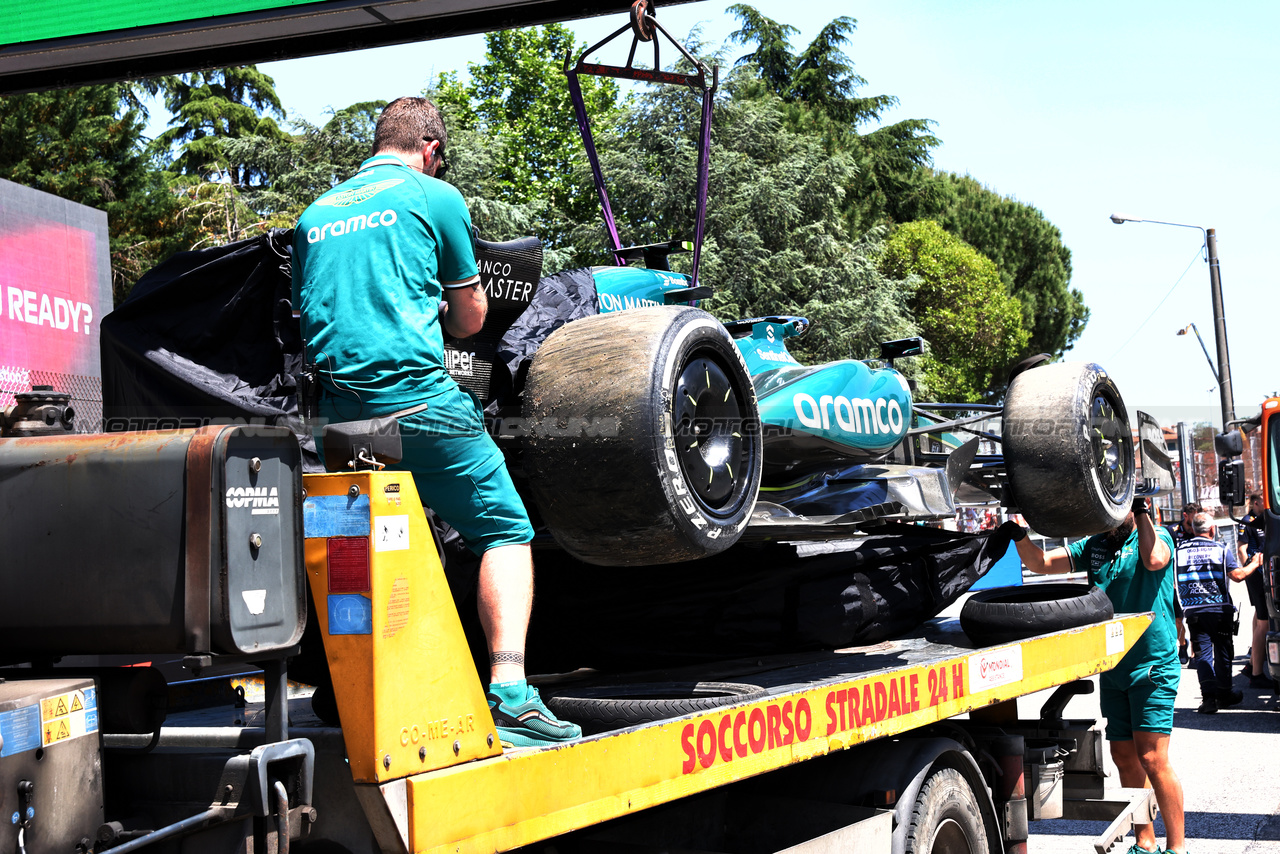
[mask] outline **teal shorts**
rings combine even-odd
[[[403,460],[387,469],[411,472],[421,500],[460,533],[467,546],[478,556],[495,547],[530,543],[534,533],[523,503],[515,489],[502,454],[485,429],[483,415],[477,400],[469,392],[457,389],[415,405],[364,404],[341,398],[321,397],[320,415],[331,421],[353,421],[395,414],[426,404],[423,409],[398,416],[403,449]]]
[[[1100,712],[1106,719],[1106,737],[1108,741],[1132,741],[1134,731],[1170,734],[1173,727],[1174,707],[1181,671],[1177,667],[1175,658],[1175,666],[1154,665],[1125,676],[1112,671],[1103,674],[1100,680]]]

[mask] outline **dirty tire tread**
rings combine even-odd
[[[1134,450],[1123,401],[1113,381],[1100,366],[1090,363],[1060,363],[1034,367],[1017,375],[1010,384],[1003,411],[1002,450],[1011,494],[1017,507],[1035,532],[1052,537],[1085,536],[1115,529],[1126,517],[1134,496]],[[1125,425],[1116,448],[1118,464],[1123,470],[1119,488],[1111,495],[1095,465],[1095,454],[1091,441],[1096,425],[1091,410],[1095,398],[1104,398]]]
[[[531,366],[523,394],[523,413],[532,431],[522,444],[524,466],[534,503],[558,545],[579,559],[595,565],[647,565],[696,559],[723,551],[739,538],[749,520],[758,492],[763,463],[762,437],[754,427],[737,430],[739,449],[721,473],[732,472],[730,494],[709,505],[703,501],[688,476],[686,458],[673,451],[683,435],[673,421],[675,391],[690,365],[708,362],[707,389],[715,376],[734,392],[723,409],[709,406],[718,415],[754,423],[758,418],[756,397],[747,366],[727,330],[709,314],[696,308],[672,306],[628,310],[585,318],[562,326],[542,344]]]
[[[594,734],[710,710],[735,703],[756,699],[764,695],[764,689],[754,684],[717,682],[664,682],[660,683],[639,683],[570,689],[546,697],[546,705],[557,717],[579,724],[587,734]],[[653,698],[653,694],[688,695]]]
[[[962,836],[968,847],[969,854],[988,854],[989,850],[984,823],[977,798],[966,778],[957,769],[944,767],[933,771],[921,787],[913,809],[905,840],[905,851],[909,854],[932,854],[936,847],[947,852],[960,852],[958,845]]]
[[[1053,582],[988,589],[972,594],[962,607],[960,615],[961,629],[978,645],[1007,643],[1051,632],[1075,628],[1110,619],[1114,616],[1114,607],[1104,591],[1091,585],[1066,582]]]

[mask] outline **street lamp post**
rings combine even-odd
[[[1216,348],[1219,368],[1215,373],[1218,380],[1224,432],[1229,430],[1235,418],[1226,329],[1215,229],[1194,225],[1141,219],[1117,213],[1109,217],[1114,224],[1129,222],[1158,224],[1199,229],[1203,234],[1210,274],[1211,295],[1214,315]]]

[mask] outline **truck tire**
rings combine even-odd
[[[913,810],[910,824],[907,830],[905,850],[908,854],[988,854],[989,850],[984,823],[977,798],[963,774],[953,768],[942,767],[932,772],[922,785]]]
[[[1012,499],[1034,531],[1049,537],[1084,536],[1111,530],[1123,523],[1134,497],[1135,476],[1134,447],[1125,405],[1113,381],[1096,363],[1061,363],[1032,368],[1016,375],[1009,388],[1004,407],[1002,430],[1003,455]]]
[[[557,717],[579,724],[586,734],[594,734],[703,711],[764,696],[764,688],[750,684],[715,682],[659,682],[570,689],[546,698],[546,704]]]
[[[1115,615],[1112,603],[1102,589],[1091,585],[1065,582],[1049,582],[988,589],[972,594],[962,607],[960,615],[960,627],[975,644],[984,645],[1007,643],[1051,632],[1078,627],[1110,619]]]
[[[696,559],[723,551],[737,540],[749,521],[759,488],[763,458],[755,392],[745,363],[725,328],[708,313],[694,308],[673,306],[637,309],[585,318],[562,326],[541,345],[530,368],[522,397],[527,428],[523,460],[535,506],[559,545],[578,559],[597,565],[644,565]]]

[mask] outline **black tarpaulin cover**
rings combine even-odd
[[[529,663],[540,671],[590,667],[601,669],[666,666],[757,655],[868,645],[909,632],[957,600],[1003,556],[1011,540],[1011,522],[994,531],[973,535],[891,522],[850,551],[800,558],[794,545],[736,546],[715,557],[690,563],[620,569],[589,566],[557,553],[535,552],[538,594],[529,636]]]
[[[512,376],[514,388],[521,389],[530,364],[537,350],[550,334],[565,324],[598,313],[598,299],[593,276],[590,268],[576,268],[543,277],[528,307],[506,332],[497,350],[497,356],[505,362]]]
[[[104,418],[106,430],[196,426],[211,419],[245,419],[253,422],[289,426],[299,433],[295,376],[301,366],[302,344],[297,320],[291,315],[289,271],[291,231],[273,230],[270,234],[204,250],[180,253],[145,274],[118,308],[103,319],[101,331]]]

